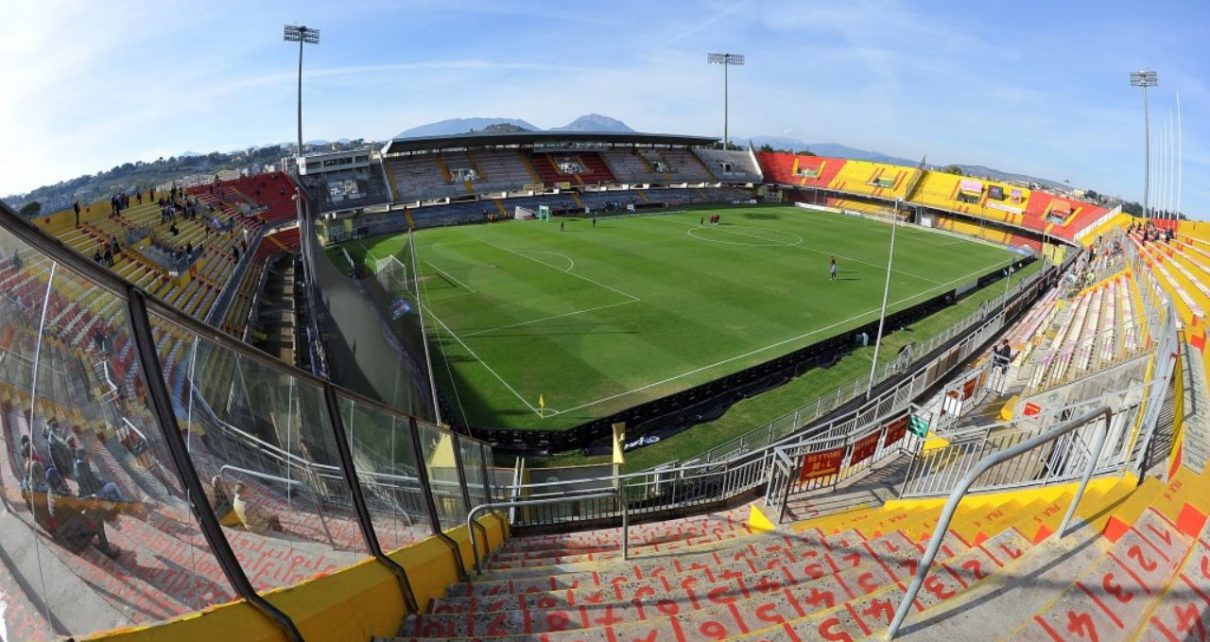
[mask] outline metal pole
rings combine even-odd
[[[886,310],[892,273],[895,240],[897,224],[896,220],[900,201],[896,198],[895,212],[891,220],[892,229],[889,249],[889,253],[877,335],[874,354],[872,360],[866,396],[867,400],[872,393],[875,378],[882,335],[885,323]]]
[[[727,150],[729,142],[729,132],[728,128],[729,118],[729,84],[728,73],[730,64],[725,59],[723,63],[724,69],[724,126],[723,149]]]
[[[621,515],[621,542],[622,556],[624,561],[629,560],[628,537],[628,530],[629,526],[628,511],[623,484],[619,481],[617,492]]]
[[[1177,175],[1176,206],[1175,210],[1176,218],[1180,219],[1181,205],[1181,200],[1183,185],[1183,133],[1179,93],[1177,92],[1176,97],[1177,119]]]
[[[296,163],[300,166],[303,153],[302,114],[302,97],[301,99],[302,87],[303,51],[305,38],[299,38],[298,74],[297,103],[297,158]]]
[[[1148,95],[1147,87],[1144,83],[1143,88],[1145,135],[1145,175],[1143,205],[1143,213],[1145,219],[1150,219],[1149,208],[1150,159],[1149,150],[1150,145],[1149,128],[1149,118]]]
[[[1009,448],[993,454],[981,460],[959,480],[949,495],[927,547],[917,566],[916,574],[900,602],[894,617],[886,633],[886,639],[893,639],[911,607],[928,573],[959,504],[969,488],[979,477],[992,467],[1016,457],[1043,444],[1065,435],[1086,424],[1097,416],[1104,416],[1107,427],[1111,423],[1113,412],[1107,405],[1068,422],[1052,431],[1034,436]],[[1079,503],[1084,486],[1082,485],[1072,500],[1073,506]],[[1090,466],[1094,466],[1101,454],[1099,450],[1094,453]],[[1102,447],[1105,441],[1102,435],[1096,446]],[[1058,532],[1063,533],[1064,524]],[[1068,508],[1070,513],[1075,508]]]

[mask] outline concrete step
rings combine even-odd
[[[1075,580],[1046,606],[1036,612],[1007,638],[1012,639],[1043,639],[1067,632],[1109,642],[1129,639],[1135,628],[1174,576],[1192,545],[1192,539],[1184,535],[1155,511],[1147,510],[1090,570]]]
[[[692,592],[718,594],[722,591],[747,596],[753,587],[804,583],[832,574],[852,572],[859,583],[868,581],[856,569],[872,570],[877,567],[907,570],[912,568],[923,549],[895,533],[870,542],[855,540],[841,547],[837,541],[830,550],[817,542],[789,542],[787,546],[737,551],[733,558],[696,561],[689,565],[673,558],[671,566],[626,573],[624,569],[614,575],[596,575],[593,584],[557,590],[451,596],[435,600],[429,612],[441,614],[456,614],[584,607],[591,610],[610,605],[633,605],[636,601],[682,597],[692,602]],[[942,559],[951,556],[954,551],[947,545],[941,551]],[[522,619],[525,614],[514,614]]]
[[[841,621],[853,609],[877,602],[871,612],[893,608],[893,599],[913,569],[878,565],[878,557],[871,552],[875,565],[803,580],[799,583],[768,584],[762,587],[746,586],[747,591],[728,591],[719,587],[679,599],[659,599],[644,610],[645,619],[627,619],[609,611],[592,621],[585,610],[573,611],[555,621],[557,630],[540,633],[540,639],[554,642],[577,640],[680,640],[739,638],[746,636],[759,640],[766,631],[778,639],[791,639],[777,633],[778,627],[788,627],[791,635],[798,626],[814,631],[819,622],[838,620],[829,626],[839,631],[867,623]],[[977,547],[934,567],[918,602],[922,605],[944,600],[987,576],[990,569],[1003,567],[1009,557],[991,553],[989,547]],[[508,615],[503,612],[481,624],[473,637],[506,640],[534,639],[532,634],[508,633]],[[988,544],[1005,547],[1019,557],[1029,543],[1015,531],[1002,534]],[[443,631],[436,625],[429,629],[409,630],[402,639],[456,638],[457,629]],[[813,633],[797,639],[816,639],[819,634]],[[561,628],[578,624],[583,626],[573,629]],[[624,615],[638,614],[637,608]]]
[[[585,563],[616,561],[621,559],[621,547],[614,547],[597,552],[566,555],[544,555],[545,551],[538,552],[528,551],[512,553],[497,553],[492,555],[483,567],[488,571],[504,571],[520,569],[533,569],[541,571],[549,567],[557,567],[564,568],[570,565]],[[675,551],[700,550],[727,546],[752,535],[747,529],[735,529],[728,531],[720,531],[702,536],[655,543],[634,543],[629,545],[629,552],[632,557],[638,558],[669,553]]]

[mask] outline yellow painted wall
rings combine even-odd
[[[368,558],[341,570],[294,586],[265,593],[265,598],[288,615],[309,642],[367,640],[374,636],[394,636],[406,615],[402,589],[395,575],[375,560]],[[224,639],[251,642],[286,642],[286,638],[272,621],[242,600],[217,606],[161,623],[111,630],[84,639],[123,642],[207,642]],[[430,600],[444,594],[448,586],[459,580],[449,547],[435,536],[387,554],[406,569],[418,605],[424,608]],[[488,530],[489,551],[498,548],[507,536],[507,526],[502,517],[487,515],[477,520]],[[466,526],[447,532],[459,545],[466,567],[473,568]]]

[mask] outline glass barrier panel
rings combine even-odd
[[[388,552],[417,542],[433,534],[426,501],[420,483],[408,418],[350,398],[338,392],[341,418],[344,423],[359,481],[381,549]]]
[[[0,440],[5,456],[0,458],[0,494],[6,507],[0,511],[0,587],[4,639],[47,639],[64,636],[83,637],[105,629],[156,622],[232,600],[236,597],[194,519],[181,478],[149,406],[123,298],[24,244],[6,230],[0,228]],[[101,253],[99,237],[119,233],[120,224],[111,218],[97,215],[82,228],[65,233],[62,240],[81,254]],[[116,270],[130,270],[133,277],[156,283],[158,278],[119,243],[105,245]]]
[[[444,531],[466,523],[467,510],[462,493],[455,458],[459,454],[455,452],[453,435],[431,424],[418,421],[417,425],[426,467],[439,523]]]
[[[163,372],[191,459],[207,491],[210,504],[252,585],[259,591],[293,585],[319,574],[333,572],[369,555],[358,524],[350,491],[342,474],[321,385],[292,375],[269,357],[237,351],[195,333],[154,311],[149,314]]]
[[[470,508],[483,504],[488,503],[490,499],[486,490],[483,469],[483,454],[480,443],[466,438],[459,438],[459,442],[468,492],[471,504]]]

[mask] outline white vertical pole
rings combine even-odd
[[[1148,94],[1147,87],[1145,84],[1143,86],[1145,137],[1145,176],[1143,202],[1143,210],[1144,218],[1151,219],[1150,210],[1149,188],[1151,172],[1150,149],[1149,116]]]
[[[1179,92],[1176,95],[1177,121],[1177,179],[1176,202],[1176,211],[1179,215],[1181,211],[1181,201],[1183,185],[1183,133],[1181,115]]]
[[[1176,157],[1176,141],[1173,112],[1170,109],[1168,127],[1169,148],[1168,151],[1169,167],[1167,172],[1168,210],[1170,214],[1170,218],[1175,221],[1176,217],[1176,168],[1177,164]]]
[[[891,234],[885,282],[874,354],[872,360],[866,396],[867,400],[871,396],[876,374],[882,334],[884,329],[887,304],[892,272],[895,240],[899,207],[899,198],[896,199],[894,214],[891,220]]]

